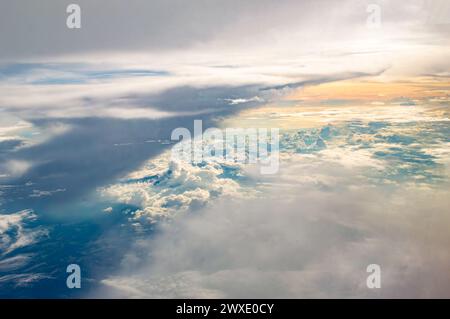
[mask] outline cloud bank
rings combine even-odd
[[[282,195],[275,192],[265,199],[252,200],[231,204],[224,201],[218,201],[203,211],[178,220],[165,227],[156,239],[136,243],[136,248],[123,259],[124,271],[102,281],[107,287],[98,292],[99,296],[117,297],[186,298],[313,298],[322,297],[329,298],[374,297],[413,298],[446,297],[450,295],[447,269],[450,259],[447,247],[450,241],[446,227],[449,221],[446,213],[449,203],[445,191],[424,190],[419,193],[417,189],[391,192],[385,189],[359,185],[346,176],[338,181],[342,190],[334,192],[316,191],[290,183]],[[370,290],[365,286],[366,266],[374,262],[382,267],[382,290]]]

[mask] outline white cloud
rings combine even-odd
[[[31,197],[36,197],[34,198],[43,197],[51,196],[55,193],[64,192],[67,190],[63,189],[58,189],[54,190],[34,190],[31,192],[33,193],[28,196]]]
[[[15,288],[22,287],[27,287],[32,285],[36,282],[45,279],[52,278],[46,274],[36,273],[27,274],[29,273],[25,274],[12,274],[8,275],[0,276],[0,284],[10,283],[14,283]]]
[[[30,210],[26,210],[15,213],[9,214],[0,214],[0,232],[1,238],[0,242],[1,254],[2,256],[6,255],[19,248],[31,245],[38,241],[43,237],[47,236],[47,230],[38,227],[36,228],[30,228],[25,224],[36,220],[37,216]]]
[[[241,174],[257,183],[257,192],[253,197],[230,200],[221,196],[201,209],[192,209],[194,213],[179,216],[162,225],[157,235],[151,239],[138,240],[132,250],[123,258],[121,271],[102,280],[105,287],[97,292],[98,296],[124,297],[215,298],[270,298],[365,297],[422,298],[450,296],[448,273],[450,236],[447,227],[449,221],[448,174],[442,176],[443,180],[422,182],[414,180],[428,172],[422,167],[402,175],[408,181],[400,182],[390,175],[400,164],[413,168],[414,163],[400,157],[399,163],[373,156],[375,152],[401,147],[405,156],[409,150],[432,153],[441,162],[448,152],[448,144],[436,141],[431,146],[428,139],[441,136],[441,129],[432,123],[440,119],[434,109],[401,110],[391,115],[388,108],[376,109],[369,113],[351,107],[326,113],[320,111],[310,115],[323,126],[322,115],[337,119],[324,148],[308,154],[298,154],[288,151],[282,152],[279,175],[273,176],[260,176],[254,166],[241,167]],[[379,291],[366,288],[366,267],[373,263],[380,264],[382,271],[382,287]],[[389,142],[384,138],[397,135],[415,138],[410,149],[395,139]],[[369,133],[366,129],[373,116],[389,124]],[[356,136],[349,134],[346,120],[359,124]],[[400,115],[405,112],[420,121],[407,124]],[[426,170],[439,175],[439,166],[429,162]],[[135,177],[150,176],[155,172],[149,171]],[[380,139],[377,144],[369,138],[375,135]],[[428,135],[416,134],[423,129]]]
[[[10,160],[6,162],[1,164],[0,165],[0,173],[5,176],[10,178],[13,177],[19,177],[26,173],[28,170],[32,165],[30,162],[22,160]]]
[[[363,185],[351,177],[340,176],[340,191],[332,192],[305,187],[292,182],[289,186],[272,192],[257,200],[244,200],[237,203],[219,201],[198,213],[172,221],[154,240],[140,241],[124,260],[125,270],[102,281],[107,287],[98,292],[100,296],[129,297],[172,297],[184,298],[223,297],[227,298],[340,297],[446,297],[450,295],[447,267],[450,263],[450,255],[447,249],[450,239],[446,226],[450,220],[446,213],[449,201],[445,191],[424,189],[392,190]],[[382,267],[382,289],[375,291],[365,287],[366,267],[373,262]],[[139,259],[136,267],[126,261]]]
[[[9,271],[16,270],[27,264],[31,260],[32,256],[32,255],[21,254],[16,256],[11,257],[0,260],[0,271]]]
[[[230,199],[235,199],[254,194],[253,190],[243,187],[231,177],[226,177],[225,168],[238,171],[242,168],[238,164],[210,162],[200,166],[185,162],[174,161],[170,159],[170,151],[165,153],[156,158],[151,160],[140,169],[130,174],[119,183],[98,189],[102,197],[113,202],[123,203],[140,207],[134,214],[134,218],[148,218],[167,217],[187,211],[189,208],[200,207],[207,204],[212,199],[224,196]]]
[[[263,99],[259,98],[258,96],[254,96],[254,97],[247,99],[225,99],[230,105],[234,105],[251,102],[263,102]]]

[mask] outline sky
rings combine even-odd
[[[88,247],[104,245],[118,257],[108,273],[89,273],[96,286],[83,294],[88,296],[163,297],[277,297],[355,297],[449,296],[448,280],[438,280],[436,274],[444,274],[450,258],[444,248],[450,242],[443,225],[448,225],[448,114],[450,63],[450,2],[442,0],[389,1],[385,0],[247,1],[116,0],[76,1],[81,9],[81,29],[69,29],[66,25],[68,1],[0,1],[0,231],[1,239],[0,282],[26,288],[23,294],[38,295],[43,291],[33,289],[33,283],[60,278],[62,265],[40,271],[35,255],[34,245],[55,240],[71,242],[71,225],[53,234],[55,227],[83,223],[99,225],[103,232],[83,239]],[[169,161],[171,131],[178,127],[192,128],[195,119],[202,119],[204,127],[275,127],[283,129],[281,172],[272,178],[257,175],[255,167],[215,163],[200,168]],[[386,290],[375,294],[364,287],[365,265],[373,259],[388,265]],[[122,243],[114,241],[111,234],[121,224],[132,229]],[[143,235],[155,226],[159,230],[149,238]],[[76,260],[80,255],[67,253],[67,258]],[[427,257],[437,261],[428,267]],[[391,210],[405,214],[390,216]],[[418,282],[410,279],[424,274]],[[103,229],[114,223],[111,231]]]

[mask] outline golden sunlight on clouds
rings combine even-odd
[[[420,99],[431,98],[439,98],[443,97],[448,98],[450,91],[450,82],[446,81],[438,81],[427,78],[422,78],[414,81],[388,82],[381,82],[369,81],[365,82],[352,80],[339,82],[327,83],[315,86],[309,86],[297,91],[289,96],[287,100],[320,101],[333,100],[337,99],[342,100],[353,100],[364,101],[383,102],[398,98]]]
[[[257,121],[262,126],[271,127],[278,127],[284,129],[321,127],[327,124],[343,122],[353,119],[368,121],[387,121],[399,123],[406,121],[449,121],[449,116],[446,106],[450,98],[450,82],[440,81],[428,78],[423,78],[413,81],[390,82],[360,81],[353,80],[329,83],[313,86],[308,86],[298,90],[286,97],[284,101],[268,104],[262,107],[243,111],[238,118],[229,119],[224,121],[224,125],[239,127],[253,127]]]

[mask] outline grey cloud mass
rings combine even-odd
[[[256,6],[276,6],[272,1],[245,2],[239,1],[195,1],[167,0],[145,1],[140,0],[122,1],[118,0],[106,1],[77,1],[82,11],[82,28],[78,30],[71,30],[66,27],[66,7],[73,2],[65,1],[1,1],[0,40],[2,44],[1,58],[10,57],[27,57],[77,53],[96,50],[105,51],[109,50],[126,51],[141,49],[156,50],[182,48],[198,42],[210,40],[212,36],[237,19],[244,12],[251,15]]]
[[[71,30],[66,27],[66,7],[74,1],[34,1],[21,0],[17,1],[1,1],[0,6],[0,59],[7,61],[13,59],[37,59],[49,56],[70,55],[93,52],[121,52],[140,51],[146,53],[155,51],[183,49],[206,43],[220,44],[219,38],[232,47],[245,47],[249,43],[265,42],[260,44],[267,46],[277,41],[278,34],[287,30],[292,42],[299,41],[307,48],[315,47],[313,43],[335,39],[344,40],[354,36],[355,29],[364,29],[367,16],[366,8],[370,1],[331,1],[327,0],[311,1],[275,1],[265,0],[253,1],[161,0],[145,1],[141,0],[77,1],[82,11],[82,28],[78,30]],[[380,1],[383,15],[383,22],[390,28],[402,29],[418,23],[424,25],[433,26],[433,17],[439,17],[438,22],[447,20],[450,13],[440,0],[435,0],[427,3],[417,0],[401,6],[397,1]],[[444,31],[448,29],[440,27]]]

